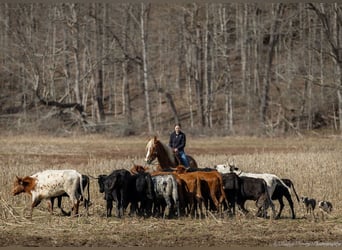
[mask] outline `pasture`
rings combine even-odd
[[[133,163],[144,165],[145,147],[148,137],[137,137],[119,138],[97,135],[60,137],[19,135],[18,136],[0,135],[0,246],[83,247],[170,246],[174,247],[189,246],[195,247],[200,246],[230,247],[237,246],[342,246],[342,138],[337,136],[292,138],[256,138],[248,137],[188,138],[187,153],[194,157],[200,167],[210,167],[221,163],[234,162],[236,166],[247,172],[273,173],[282,178],[291,178],[299,196],[308,196],[320,200],[324,199],[332,202],[333,210],[331,214],[322,218],[317,207],[315,211],[315,217],[306,214],[302,205],[293,197],[297,219],[291,219],[288,203],[284,200],[285,206],[282,216],[279,220],[257,218],[253,216],[255,209],[253,201],[246,204],[251,213],[247,216],[239,215],[233,218],[220,218],[214,214],[202,219],[182,218],[178,219],[142,218],[125,216],[121,219],[105,217],[105,201],[99,192],[96,180],[91,179],[91,197],[92,205],[89,209],[90,215],[86,216],[84,208],[80,208],[81,217],[72,218],[60,215],[60,211],[56,208],[51,216],[44,201],[34,209],[32,220],[24,217],[24,210],[30,203],[30,198],[23,194],[13,197],[11,193],[13,182],[16,175],[21,176],[30,175],[43,169],[74,169],[83,174],[94,176],[101,174],[109,174],[112,170],[122,168],[129,169]],[[67,199],[63,197],[63,206],[68,210],[70,206]],[[167,138],[159,138],[166,143]],[[275,201],[276,209],[280,205]]]

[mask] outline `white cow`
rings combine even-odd
[[[245,176],[255,178],[260,178],[265,180],[270,198],[271,203],[270,205],[272,209],[273,213],[274,216],[275,214],[275,207],[273,203],[271,198],[277,185],[282,185],[288,189],[291,194],[291,191],[289,187],[277,176],[273,174],[265,173],[250,173],[244,172],[240,170],[236,167],[232,165],[218,164],[220,165],[215,165],[214,167],[218,172],[223,173],[234,173],[238,175],[239,176]]]
[[[28,193],[32,197],[32,201],[30,213],[30,217],[32,215],[33,208],[37,206],[44,199],[48,199],[67,193],[73,205],[73,211],[74,215],[77,215],[81,196],[83,196],[82,175],[74,170],[44,170],[46,171],[39,172],[30,176],[22,177],[16,176],[14,183],[13,191],[13,195],[17,195],[21,193]],[[81,194],[79,193],[78,188],[81,190]]]
[[[179,202],[178,189],[176,178],[174,175],[170,174],[164,175],[166,174],[162,174],[160,175],[156,175],[152,176],[152,180],[154,185],[154,189],[156,196],[157,204],[159,199],[163,199],[166,203],[167,208],[168,212],[164,210],[164,214],[163,217],[165,217],[165,215],[171,211],[172,203],[174,204],[177,214],[177,216],[180,216]]]

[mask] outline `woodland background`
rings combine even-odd
[[[109,133],[126,136],[171,131],[175,122],[180,122],[187,133],[211,135],[300,135],[304,133],[342,133],[342,3],[228,3],[216,4],[194,3],[181,4],[117,3],[71,3],[50,4],[37,3],[23,4],[0,3],[0,126],[2,131],[10,131],[14,133],[41,132],[56,134],[67,134],[75,131],[90,133]]]

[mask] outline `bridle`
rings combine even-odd
[[[156,164],[152,162],[157,158],[157,154],[156,145],[153,145],[150,149],[150,153],[151,151],[153,152],[149,154],[148,159],[146,162],[150,165],[152,164]]]

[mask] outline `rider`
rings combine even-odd
[[[170,134],[169,143],[169,147],[171,147],[175,153],[179,155],[180,161],[181,161],[185,168],[189,168],[189,165],[184,149],[186,145],[186,137],[185,133],[181,131],[181,126],[180,124],[176,124],[174,128],[174,131]]]

